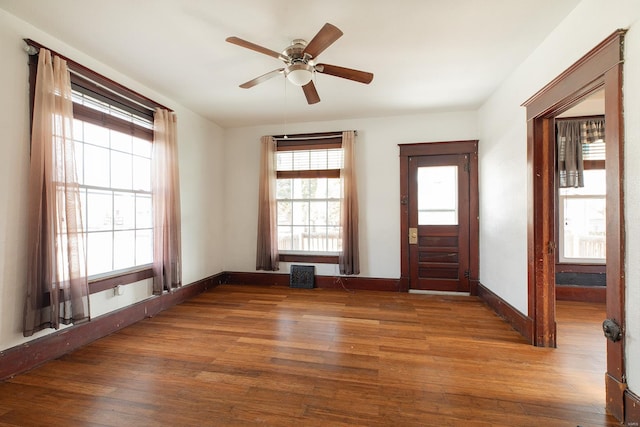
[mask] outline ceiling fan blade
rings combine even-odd
[[[368,84],[372,81],[374,76],[372,73],[338,66],[326,64],[319,64],[314,68],[317,72],[363,83]]]
[[[241,39],[237,37],[229,37],[225,40],[228,42],[257,52],[279,59],[284,60],[288,60],[282,54],[267,48],[258,45],[248,41]]]
[[[272,78],[279,74],[283,73],[284,72],[284,68],[280,68],[269,72],[251,80],[240,85],[241,88],[246,88],[244,89],[250,88],[256,85]]]
[[[318,94],[314,84],[312,80],[310,82],[303,86],[302,87],[304,93],[307,100],[308,104],[314,104],[319,102],[320,98]]]
[[[342,31],[330,23],[326,23],[308,44],[303,52],[309,54],[313,58],[315,58],[328,47],[344,34]]]

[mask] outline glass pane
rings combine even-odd
[[[83,122],[79,120],[75,119],[73,121],[73,134],[74,140],[78,141],[82,141],[84,140],[83,127]]]
[[[114,229],[133,229],[135,226],[135,198],[133,194],[129,193],[114,193]]]
[[[111,153],[111,185],[113,188],[128,189],[132,189],[132,155],[113,151]]]
[[[99,232],[97,233],[88,233],[87,238],[87,261],[88,275],[93,275],[111,271],[112,269],[112,232]]]
[[[341,169],[343,166],[343,149],[331,149],[327,151],[328,158],[328,162],[327,169]]]
[[[458,170],[457,166],[435,166],[431,167],[418,167],[418,225],[456,225],[458,222],[458,185],[457,180]]]
[[[153,245],[152,230],[136,230],[136,254],[135,265],[142,265],[150,263],[153,261]]]
[[[293,152],[277,152],[276,157],[277,166],[276,167],[278,171],[286,171],[293,170]]]
[[[310,201],[310,226],[326,226],[327,222],[327,202],[323,201]]]
[[[276,196],[277,199],[291,199],[292,195],[292,188],[293,184],[291,179],[277,179]]]
[[[339,226],[341,218],[341,202],[337,201],[328,201],[328,213],[327,224],[330,225]]]
[[[109,191],[87,190],[87,215],[86,219],[88,231],[112,230],[112,193]]]
[[[84,184],[91,186],[109,187],[110,174],[109,161],[109,150],[104,148],[97,147],[90,145],[85,145],[84,150]]]
[[[146,140],[133,137],[133,154],[149,158],[151,157],[152,146],[151,142]]]
[[[132,230],[128,231],[120,231],[114,232],[113,240],[114,250],[114,260],[113,258],[114,269],[121,269],[131,267],[135,265],[135,231]]]
[[[342,250],[340,235],[340,227],[328,227],[327,232],[328,243],[327,244],[327,251],[337,252]]]
[[[278,225],[292,225],[292,203],[289,201],[278,201],[277,204],[278,211],[277,212],[277,221]]]
[[[89,123],[84,122],[84,141],[87,143],[108,148],[109,146],[109,129]]]
[[[302,202],[292,202],[293,224],[298,225],[303,225],[305,226],[309,224],[309,203],[304,201]]]
[[[309,245],[308,244],[308,238],[307,227],[303,226],[299,227],[300,226],[295,226],[291,228],[292,232],[291,241],[292,239],[292,243],[291,250],[308,250]]]
[[[293,248],[292,239],[292,234],[290,226],[278,226],[278,249],[283,250],[290,250]]]
[[[140,191],[151,191],[151,163],[150,159],[137,156],[133,156],[133,189]]]
[[[328,198],[335,199],[340,199],[341,197],[342,187],[341,180],[338,178],[329,178],[328,180],[327,178],[328,194]]]
[[[111,149],[120,151],[128,153],[131,153],[132,147],[132,136],[116,131],[112,130],[110,131],[111,141]]]
[[[568,197],[564,199],[564,227],[563,253],[565,258],[572,258],[602,260],[606,259],[606,204],[604,197]]]
[[[150,195],[136,195],[136,228],[152,228],[152,200]]]
[[[309,197],[312,199],[327,199],[327,178],[318,178],[314,179],[309,179]]]
[[[293,187],[293,199],[308,199],[310,196],[312,184],[310,179],[292,179]]]

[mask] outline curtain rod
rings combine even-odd
[[[322,135],[312,136],[314,135],[306,136],[299,136],[295,135],[291,136],[286,135],[282,136],[272,136],[277,141],[287,141],[310,140],[318,140],[337,137],[342,137],[342,132],[337,133],[331,133]],[[356,137],[358,133],[357,130],[353,130],[353,131]]]
[[[38,55],[40,47],[50,51],[52,55],[56,55],[67,62],[69,66],[69,72],[77,76],[81,77],[98,86],[143,107],[153,111],[158,107],[173,112],[173,110],[168,108],[161,104],[124,86],[101,74],[96,72],[81,64],[41,44],[30,39],[22,39],[27,45],[24,50],[29,56]],[[103,83],[102,82],[113,85],[123,90],[124,94],[116,91]]]

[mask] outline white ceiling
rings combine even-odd
[[[448,111],[473,110],[479,107],[506,76],[536,48],[550,31],[575,7],[580,0],[165,0],[0,0],[0,7],[83,52],[225,127],[232,127],[272,123],[328,120]],[[373,72],[375,76],[372,84],[366,85],[326,75],[317,75],[315,82],[322,102],[308,106],[300,88],[285,84],[284,77],[275,78],[250,89],[241,89],[237,85],[281,66],[277,59],[224,42],[227,36],[237,36],[276,51],[281,51],[295,38],[311,39],[326,21],[342,29],[344,35],[318,57],[320,62]]]

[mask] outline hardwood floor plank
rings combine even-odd
[[[263,425],[284,426],[614,426],[618,423],[604,411],[605,344],[600,329],[604,305],[558,301],[558,349],[533,347],[477,298],[380,292],[221,285],[177,306],[106,337],[25,374],[0,383],[0,425],[120,426],[124,425],[239,426]]]

